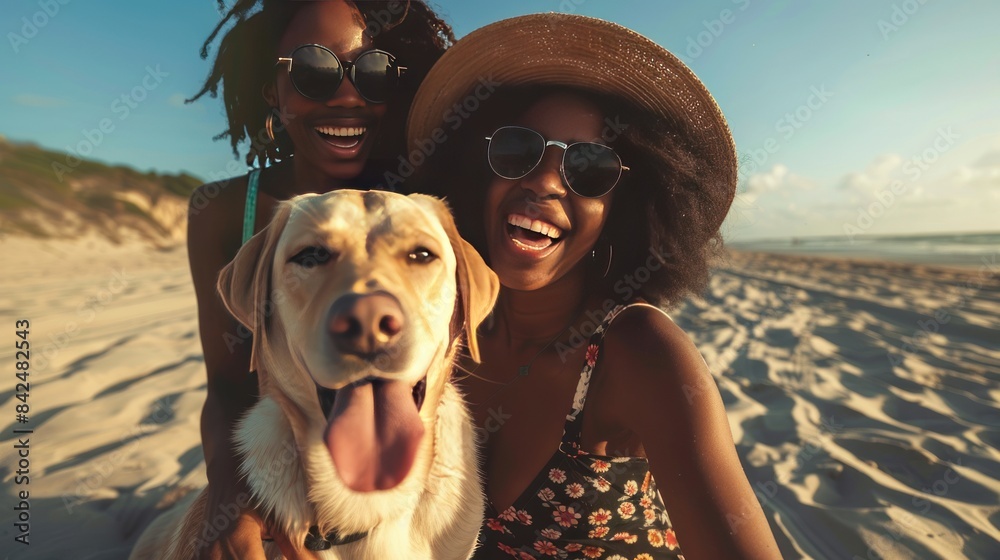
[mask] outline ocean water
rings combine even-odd
[[[727,242],[727,247],[735,250],[814,255],[821,256],[858,258],[935,265],[974,267],[991,264],[995,267],[1000,259],[1000,232],[968,233],[862,236],[856,236],[852,239],[842,235],[759,240],[743,242],[737,241]]]

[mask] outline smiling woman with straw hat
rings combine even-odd
[[[464,232],[499,275],[503,288],[491,320],[478,333],[483,363],[462,381],[480,434],[488,509],[476,558],[539,557],[627,559],[682,558],[693,559],[778,558],[777,545],[737,456],[723,401],[702,357],[686,334],[663,311],[706,288],[710,261],[721,249],[720,225],[736,193],[736,155],[726,120],[703,83],[672,54],[635,32],[603,20],[560,14],[538,14],[500,21],[468,34],[441,58],[417,93],[409,118],[408,137],[412,159],[431,154],[420,170],[425,190],[449,198]]]

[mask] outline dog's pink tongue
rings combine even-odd
[[[412,388],[401,382],[376,381],[348,386],[337,391],[325,437],[326,443],[337,472],[345,484],[354,491],[362,492],[391,489],[401,483],[412,467],[424,429],[413,399]]]

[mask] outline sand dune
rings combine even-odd
[[[997,558],[1000,543],[1000,269],[958,270],[755,254],[737,254],[716,273],[706,296],[671,313],[699,346],[722,391],[741,458],[769,518],[785,558]],[[55,243],[8,238],[1,242],[0,313],[13,341],[14,319],[29,318],[32,358],[29,424],[16,423],[13,375],[0,388],[0,474],[5,504],[12,504],[17,490],[30,490],[31,546],[11,544],[16,533],[8,505],[0,522],[0,535],[12,558],[123,558],[162,505],[205,482],[197,421],[205,394],[205,373],[198,340],[195,302],[183,248],[161,252],[138,246],[115,247],[98,240]],[[16,486],[13,428],[31,428],[30,486]],[[8,345],[0,354],[5,365],[14,361]]]

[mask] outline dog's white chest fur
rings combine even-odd
[[[412,504],[400,504],[401,515],[381,522],[361,540],[315,553],[321,560],[405,557],[417,560],[466,559],[471,554],[480,525],[484,502],[478,479],[474,438],[470,420],[457,389],[448,382],[439,406],[433,444],[436,448],[425,485]],[[291,535],[300,534],[319,522],[312,500],[321,499],[335,519],[351,519],[359,513],[354,494],[341,488],[323,493],[314,488],[311,500],[301,457],[295,445],[288,422],[277,403],[265,396],[250,412],[238,428],[235,438],[244,456],[243,468],[261,512],[271,512],[277,525]],[[312,452],[326,453],[324,449]]]

